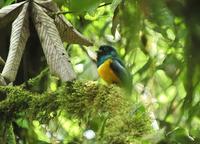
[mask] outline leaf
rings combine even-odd
[[[25,1],[23,2],[22,2],[14,4],[4,7],[1,9],[0,10],[0,27],[3,27],[4,26],[15,19],[18,15],[20,11],[23,4],[27,2]]]
[[[65,17],[63,16],[65,15],[60,15],[55,17],[55,23],[59,31],[61,37],[63,41],[65,41],[69,43],[74,43],[82,45],[90,46],[94,45],[80,33],[73,27],[69,21],[67,21]]]
[[[177,59],[177,57],[176,56],[172,54],[168,54],[163,62],[164,63],[156,68],[160,69],[164,70],[164,71],[168,77],[172,79],[173,80],[179,75],[182,70],[182,64],[181,60]]]
[[[62,41],[65,41],[69,43],[78,44],[82,45],[91,46],[93,45],[91,41],[90,41],[86,38],[72,26],[72,24],[67,20],[63,14],[56,14],[54,18],[55,23],[61,37]],[[51,1],[46,1],[48,2],[37,2],[46,9],[47,13],[52,12],[57,13],[61,12],[60,11],[58,7],[55,3]]]
[[[10,124],[7,124],[6,128],[6,132],[5,136],[6,134],[6,139],[7,139],[6,143],[11,144],[16,144],[16,141],[13,127],[12,123],[8,123]]]
[[[153,21],[155,21],[158,25],[159,27],[164,26],[169,26],[167,27],[173,26],[174,19],[173,18],[173,14],[172,16],[169,10],[169,8],[168,10],[164,1],[154,2],[156,1],[152,0],[150,2],[152,13],[151,17]]]
[[[171,11],[167,8],[166,3],[167,2],[161,1],[150,0],[148,1],[148,5],[150,8],[149,14],[150,12],[149,19],[151,23],[152,21],[155,25],[155,26],[154,30],[160,33],[165,37],[167,37],[167,33],[166,32],[167,28],[169,28],[173,29],[174,27],[174,15],[172,15]]]
[[[5,62],[0,56],[0,66],[5,64]]]
[[[91,12],[97,9],[99,5],[101,2],[101,0],[83,0],[85,1],[81,0],[70,0],[69,3],[69,9],[72,11],[78,12],[80,14],[84,12]]]
[[[24,5],[22,10],[15,21],[13,22],[12,27],[11,37],[10,42],[10,46],[8,55],[5,66],[2,73],[2,76],[9,80],[11,82],[13,82],[15,80],[16,76],[20,63],[24,49],[25,49],[26,43],[30,33],[29,32],[29,20],[27,8],[29,3],[24,4]]]
[[[200,104],[200,100],[199,102],[195,104],[195,105],[190,107],[188,114],[188,121],[190,121],[191,122],[195,116],[200,117],[200,110],[199,112]]]
[[[5,5],[10,5],[17,0],[4,0],[5,2],[4,6]]]
[[[126,52],[130,52],[132,49],[140,46],[140,33],[142,29],[142,23],[143,23],[141,11],[139,7],[138,2],[134,0],[130,0],[126,1],[122,1],[122,3],[118,6],[119,8],[119,13],[120,28],[120,32],[121,36],[126,38],[126,47],[125,45]]]
[[[194,143],[192,142],[194,142],[194,138],[190,136],[188,130],[186,128],[176,127],[175,129],[171,131],[167,134],[167,138],[171,140],[173,142],[184,144]]]
[[[114,11],[122,1],[123,0],[113,0],[111,6],[111,7]]]
[[[44,9],[47,14],[50,12],[52,15],[52,12],[55,12],[56,13],[60,11],[57,5],[57,1],[56,4],[54,1],[50,0],[35,0],[34,2],[36,3],[43,8],[44,8],[43,11]]]
[[[114,37],[117,29],[117,27],[120,23],[119,12],[119,7],[117,6],[114,12],[114,15],[112,19],[112,25],[111,32]]]
[[[48,64],[52,73],[60,77],[62,81],[67,81],[75,79],[76,76],[70,63],[70,61],[67,53],[64,48],[57,29],[53,19],[51,18],[44,12],[40,6],[35,3],[33,3],[33,13],[32,18],[42,46]]]
[[[0,86],[5,86],[6,84],[6,82],[3,76],[0,74]]]
[[[0,7],[1,9],[4,5],[4,1],[0,1]]]

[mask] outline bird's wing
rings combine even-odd
[[[132,89],[132,81],[131,76],[127,69],[125,67],[123,63],[121,63],[123,62],[117,59],[113,59],[110,65],[111,68],[117,77],[119,77],[119,78],[121,81],[121,85],[127,89],[130,90]]]

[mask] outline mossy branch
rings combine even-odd
[[[9,116],[10,120],[14,119],[20,115],[26,114],[30,119],[34,119],[38,120],[43,124],[56,115],[58,110],[66,111],[71,117],[76,117],[84,121],[88,120],[87,116],[89,115],[90,119],[94,119],[99,118],[102,122],[103,128],[99,128],[101,142],[105,140],[106,142],[113,143],[125,143],[135,138],[139,138],[151,131],[151,123],[147,113],[138,113],[136,109],[135,112],[133,109],[135,105],[130,102],[128,98],[124,95],[120,88],[113,85],[105,86],[91,81],[85,82],[77,81],[62,84],[57,90],[56,92],[46,93],[41,94],[28,91],[18,86],[0,86],[0,114]]]

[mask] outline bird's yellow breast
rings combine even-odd
[[[113,60],[109,59],[107,60],[102,64],[98,67],[98,73],[100,77],[108,83],[119,83],[120,81],[120,80],[113,71],[110,66],[110,64],[113,62],[111,61]]]

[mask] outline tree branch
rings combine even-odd
[[[57,15],[64,14],[65,16],[65,14],[78,13],[78,11],[59,11],[55,13],[52,13],[52,15]],[[105,3],[103,4],[98,6],[97,8],[99,8],[112,4],[110,3]],[[84,12],[86,12],[85,10]]]
[[[104,135],[101,138],[101,142],[103,141],[111,143],[119,142],[126,143],[128,138],[130,140],[134,138],[141,138],[142,136],[151,132],[151,122],[149,117],[147,113],[142,112],[142,114],[136,110],[136,112],[132,112],[134,106],[121,90],[121,89],[113,85],[106,86],[104,85],[100,85],[94,82],[90,81],[86,82],[75,81],[62,84],[56,92],[39,94],[40,93],[33,93],[22,88],[18,86],[0,86],[0,97],[2,98],[0,102],[0,115],[9,115],[10,120],[15,119],[19,113],[24,113],[26,117],[39,120],[41,124],[42,123],[46,123],[56,115],[58,110],[64,111],[68,113],[71,117],[76,117],[83,121],[88,122],[85,118],[86,114],[90,114],[90,119],[93,119],[97,117],[103,121],[107,121],[103,124],[104,128],[101,127],[101,135]]]

